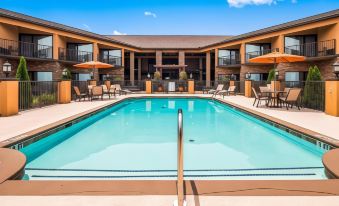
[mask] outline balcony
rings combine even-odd
[[[328,40],[324,41],[307,43],[303,44],[289,46],[285,47],[285,53],[290,54],[303,56],[308,57],[319,57],[335,55],[336,53],[335,43],[335,39],[331,40]]]
[[[98,55],[98,60],[104,63],[110,64],[114,66],[121,66],[122,64],[122,58],[118,56],[106,55]]]
[[[239,54],[235,54],[237,55],[233,55],[223,56],[218,58],[218,66],[222,67],[238,65],[241,64],[241,59]]]
[[[249,58],[250,59],[260,56],[270,53],[274,51],[277,51],[277,49],[267,49],[265,50],[255,51],[251,52],[247,52],[246,55],[246,62],[247,64],[249,62]]]
[[[93,52],[82,51],[75,49],[63,48],[59,48],[59,60],[65,61],[80,62],[85,62],[92,61],[93,59]]]
[[[52,59],[53,57],[53,47],[51,46],[43,45],[27,42],[17,41],[4,39],[0,39],[0,55],[17,56],[23,56],[27,58],[35,58],[48,59]]]

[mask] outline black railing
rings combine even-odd
[[[308,82],[304,81],[285,81],[281,82],[281,91],[285,88],[301,88],[302,92],[300,100],[301,105],[306,108],[309,108],[317,110],[324,111],[325,107],[325,82],[323,81],[312,81]]]
[[[302,44],[285,47],[285,53],[290,54],[303,56],[310,57],[317,57],[334,55],[336,54],[335,39],[331,40],[330,40],[315,42]]]
[[[92,61],[93,59],[93,52],[81,51],[76,49],[64,48],[59,48],[59,60],[67,61],[80,62],[85,62]]]
[[[117,56],[107,55],[100,55],[99,53],[98,57],[99,61],[103,62],[104,63],[110,64],[116,66],[121,66],[122,64],[122,58]]]
[[[27,42],[17,41],[4,39],[0,39],[0,55],[18,56],[22,56],[30,58],[38,58],[49,59],[53,58],[53,47],[51,46],[43,45]]]
[[[21,111],[23,110],[55,104],[58,102],[58,81],[20,81],[19,84],[19,108]]]
[[[247,61],[248,63],[249,59],[264,55],[270,53],[274,51],[277,51],[277,49],[268,49],[264,50],[250,52],[247,52],[246,55],[246,63]]]
[[[220,66],[224,66],[237,65],[241,63],[241,61],[240,54],[235,54],[237,55],[232,55],[219,57],[218,61],[218,65]]]

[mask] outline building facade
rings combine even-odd
[[[180,70],[185,70],[189,76],[198,81],[205,81],[208,85],[211,81],[233,79],[244,80],[247,73],[251,73],[251,80],[266,80],[269,70],[273,68],[273,64],[257,64],[249,63],[249,59],[275,51],[304,56],[307,58],[304,62],[278,64],[279,79],[287,81],[301,81],[305,80],[309,66],[318,65],[324,79],[330,79],[336,77],[331,66],[338,60],[339,52],[339,10],[332,11],[236,36],[207,36],[153,35],[128,35],[114,36],[100,35],[75,28],[6,10],[0,8],[0,68],[5,62],[9,62],[13,68],[10,74],[6,74],[0,69],[0,79],[6,76],[15,77],[20,55],[25,57],[31,80],[41,81],[46,80],[60,80],[64,68],[71,69],[73,80],[87,80],[92,76],[98,80],[109,79],[131,81],[143,80],[154,75],[155,70],[160,72],[163,79],[178,79]],[[74,64],[94,60],[112,64],[112,69],[87,70],[73,68]]]

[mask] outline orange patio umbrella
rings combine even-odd
[[[276,64],[280,63],[295,62],[304,61],[305,59],[305,57],[301,56],[288,54],[277,52],[273,52],[268,54],[249,59],[249,62],[254,63],[272,63],[274,64],[274,68],[276,68]]]
[[[90,61],[88,62],[82,63],[74,65],[74,67],[89,69],[95,69],[108,68],[112,68],[113,66],[113,65],[97,61]]]

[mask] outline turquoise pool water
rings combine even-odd
[[[321,157],[324,152],[316,146],[231,107],[212,100],[202,99],[151,98],[143,99],[127,100],[84,120],[21,149],[28,159],[25,179],[175,179],[177,162],[177,110],[182,107],[184,116],[184,165],[186,179],[325,179]]]

